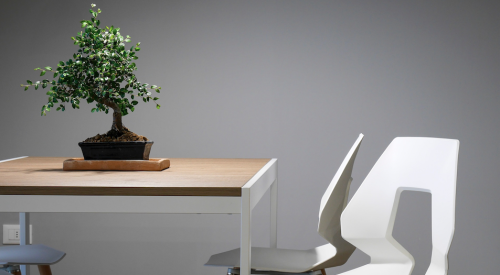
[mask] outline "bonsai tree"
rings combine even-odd
[[[156,108],[160,110],[160,105],[155,102],[159,99],[152,96],[151,90],[160,93],[161,87],[139,82],[133,72],[137,67],[133,61],[138,59],[136,53],[140,51],[139,42],[127,50],[124,44],[131,42],[130,36],[123,37],[120,33],[120,28],[110,27],[100,28],[100,21],[97,17],[101,10],[94,10],[96,5],[92,3],[90,11],[92,15],[91,20],[84,20],[80,22],[84,30],[78,33],[76,37],[72,37],[74,44],[79,46],[77,53],[73,54],[73,58],[65,62],[60,61],[55,70],[51,67],[38,68],[34,69],[40,71],[40,77],[49,72],[53,73],[54,80],[45,79],[34,82],[27,79],[27,85],[20,84],[27,90],[32,85],[36,91],[39,87],[43,89],[49,86],[48,101],[41,109],[41,115],[45,115],[58,103],[56,110],[66,111],[66,104],[71,104],[72,109],[79,109],[79,105],[82,99],[88,103],[95,103],[95,107],[90,112],[108,112],[113,109],[113,121],[109,135],[120,136],[129,130],[123,126],[122,117],[133,111],[135,107],[140,101],[147,102],[152,101],[156,104]]]

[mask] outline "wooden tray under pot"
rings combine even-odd
[[[63,162],[63,170],[66,171],[160,171],[170,167],[170,160],[162,158],[158,159],[152,158],[148,160],[85,160],[82,158],[71,158],[73,159],[68,159]]]

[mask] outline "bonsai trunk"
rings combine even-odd
[[[106,99],[102,101],[102,103],[112,109],[113,109],[113,123],[111,129],[111,131],[116,131],[121,134],[125,133],[126,132],[124,128],[125,128],[122,122],[122,113],[118,105],[108,99]]]
[[[119,131],[120,133],[124,133],[124,127],[122,121],[122,115],[121,110],[112,109],[114,110],[113,115],[113,123],[111,129]]]

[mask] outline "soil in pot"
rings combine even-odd
[[[84,143],[105,142],[115,142],[138,141],[149,141],[149,139],[143,136],[134,133],[130,131],[127,127],[123,127],[125,132],[123,134],[118,131],[113,129],[109,131],[105,134],[98,134],[92,137],[90,137],[83,141]]]

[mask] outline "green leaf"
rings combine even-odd
[[[37,90],[39,85],[40,84],[35,84],[35,90]]]
[[[92,8],[96,6],[97,5],[92,3],[91,6]]]
[[[36,68],[33,70],[41,70],[41,68]]]
[[[160,93],[160,90],[158,89],[154,90],[158,93]]]
[[[160,109],[161,105],[157,104],[156,107],[158,109]]]
[[[30,85],[32,85],[32,81],[28,80],[27,79],[27,83]]]
[[[139,47],[135,47],[135,51],[140,51],[140,48]]]
[[[158,97],[154,97],[153,100],[155,101],[159,99]]]
[[[95,108],[92,108],[91,112],[93,113],[97,111],[99,109]]]
[[[24,89],[25,91],[28,90],[29,86],[26,86]]]
[[[100,21],[96,17],[101,13],[101,9],[89,10],[92,15],[90,19],[79,21],[84,29],[72,38],[74,44],[79,46],[78,52],[73,55],[71,60],[58,62],[56,68],[46,67],[34,69],[40,70],[42,78],[49,71],[53,71],[53,81],[46,80],[35,82],[30,80],[27,85],[21,85],[27,90],[31,84],[37,89],[41,86],[42,88],[48,88],[49,101],[43,110],[43,115],[52,108],[65,111],[63,106],[53,106],[57,102],[71,102],[72,108],[79,109],[78,99],[94,104],[93,112],[103,111],[107,113],[110,109],[98,102],[104,98],[108,98],[117,104],[122,111],[124,115],[134,111],[141,96],[144,102],[152,101],[159,98],[150,96],[149,88],[159,93],[160,88],[155,85],[141,84],[133,72],[138,67],[133,61],[137,60],[136,51],[140,50],[140,43],[135,44],[128,52],[125,48],[125,43],[131,43],[131,36],[120,35],[120,29],[113,26],[99,28]],[[125,88],[121,88],[124,81]],[[130,93],[130,97],[125,96]]]

